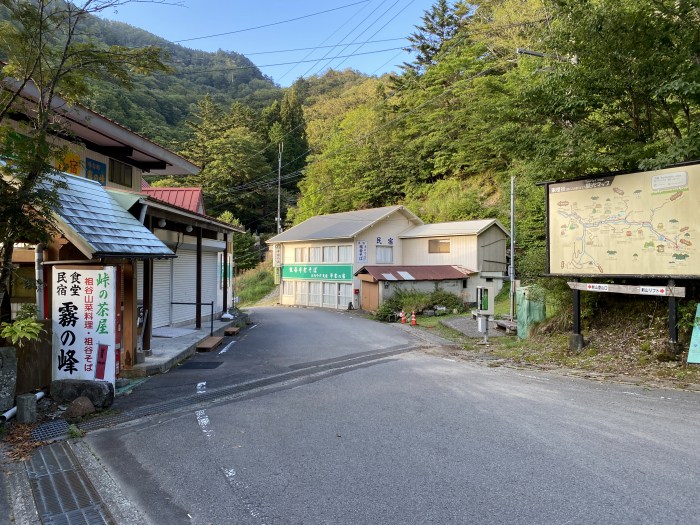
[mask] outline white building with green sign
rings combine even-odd
[[[506,249],[508,233],[495,219],[428,225],[402,205],[313,217],[270,239],[276,275],[280,284],[280,304],[344,309],[353,308],[375,310],[396,288],[410,286],[420,289],[448,286],[469,303],[477,285],[495,281],[498,289],[507,271]],[[411,272],[403,271],[411,266]]]

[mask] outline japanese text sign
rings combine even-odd
[[[54,267],[52,285],[52,326],[53,330],[52,375],[53,380],[68,379],[93,380],[115,382],[116,306],[116,276],[115,267],[88,267],[78,268]]]

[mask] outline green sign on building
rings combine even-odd
[[[282,275],[283,279],[313,280],[323,281],[351,281],[353,277],[353,265],[323,265],[317,264],[315,265],[295,264],[293,265],[285,265],[282,269]]]

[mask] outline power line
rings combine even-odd
[[[344,44],[336,44],[334,45],[325,45],[327,46],[320,45],[315,47],[281,50],[265,51],[248,53],[240,52],[241,55],[247,56],[269,54],[273,54],[293,52],[301,51],[322,49],[339,47]],[[374,43],[380,43],[394,41],[407,40],[405,36],[400,38],[396,38],[372,40],[361,42],[352,42],[348,45],[362,45]]]
[[[251,31],[283,24],[320,15],[354,6],[360,4],[368,2],[370,0],[362,0],[357,2],[322,11],[285,20],[248,28],[221,33],[177,40],[172,42],[176,43],[186,42],[205,39]]]
[[[226,72],[239,70],[256,69],[268,67],[273,67],[287,65],[296,65],[307,62],[318,62],[324,59],[314,59],[312,60],[304,60],[293,62],[288,62],[272,64],[244,66],[238,66],[234,67],[205,70],[185,71],[178,72],[177,74],[189,75],[196,74],[219,72]],[[341,56],[337,56],[332,59],[339,58],[344,58],[389,52],[390,51],[403,50],[406,48],[400,47],[393,48],[390,48],[368,52],[359,53]]]

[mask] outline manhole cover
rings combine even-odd
[[[179,367],[181,369],[214,369],[224,363],[222,362],[198,361],[189,361]]]

